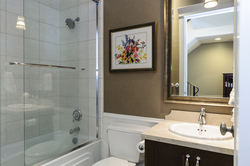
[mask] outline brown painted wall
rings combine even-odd
[[[104,112],[122,114],[158,118],[162,118],[173,109],[199,111],[202,106],[200,105],[167,104],[163,102],[163,87],[164,65],[164,29],[163,24],[164,0],[104,0]],[[109,30],[124,27],[152,22],[157,21],[157,44],[156,49],[157,53],[157,72],[143,72],[109,73]],[[231,109],[211,106],[204,106],[208,112],[215,112],[230,113]]]

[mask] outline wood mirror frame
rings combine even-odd
[[[171,86],[172,66],[172,0],[164,0],[164,102],[167,103],[191,104],[204,105],[213,105],[227,107],[234,107],[228,104],[229,99],[227,98],[220,98],[200,97],[180,96],[171,96],[171,92],[170,90]]]

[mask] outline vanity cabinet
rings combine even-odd
[[[189,158],[189,165],[187,166],[233,166],[233,156],[201,150],[185,147],[170,144],[146,140],[145,143],[145,166],[186,166],[186,159],[187,153],[190,157]],[[197,160],[196,157],[199,156],[200,158],[199,165],[196,165]]]

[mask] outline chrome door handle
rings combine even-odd
[[[202,159],[198,156],[195,158],[197,159],[196,166],[199,166],[199,161]]]
[[[189,166],[189,161],[190,155],[188,153],[186,156],[185,166]]]

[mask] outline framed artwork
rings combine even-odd
[[[110,72],[129,71],[155,71],[156,66],[155,64],[156,54],[155,56],[156,32],[156,22],[149,23],[116,29],[114,29],[109,31],[109,42],[110,46],[109,69]]]

